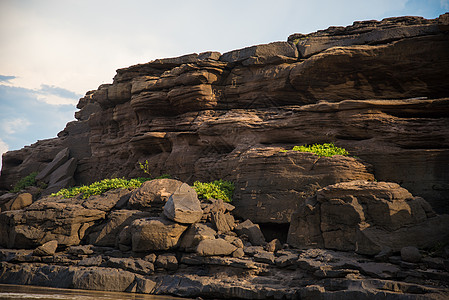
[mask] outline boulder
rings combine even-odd
[[[52,240],[57,240],[58,244],[62,246],[67,246],[78,245],[83,238],[87,229],[93,225],[95,221],[104,219],[106,214],[104,211],[93,209],[86,209],[80,204],[70,203],[70,200],[60,200],[57,198],[42,198],[29,206],[22,210],[11,211],[7,211],[0,214],[0,246],[11,248],[33,248]]]
[[[418,263],[420,262],[422,257],[420,252],[418,248],[411,246],[406,246],[408,247],[403,247],[400,252],[401,254],[401,259],[406,262],[414,263]]]
[[[38,247],[33,251],[33,255],[40,256],[47,256],[54,255],[58,246],[58,244],[57,240],[53,240],[43,244]]]
[[[205,239],[201,241],[200,241],[196,249],[196,251],[199,255],[204,256],[227,255],[231,255],[236,249],[237,251],[237,247],[235,246],[223,239]]]
[[[141,252],[165,250],[169,250],[177,248],[179,245],[181,235],[187,228],[187,226],[177,223],[162,217],[149,217],[151,218],[139,219],[133,221],[130,227],[130,233],[132,241],[132,250],[136,252]]]
[[[265,250],[269,252],[275,252],[281,249],[282,249],[282,245],[280,241],[277,239],[273,239],[273,240],[266,244],[265,246]]]
[[[353,181],[328,186],[318,191],[316,196],[307,200],[293,216],[288,235],[288,243],[296,247],[321,247],[346,251],[356,251],[361,254],[376,255],[388,246],[394,251],[398,251],[403,247],[410,245],[421,247],[431,245],[443,240],[448,237],[449,233],[445,233],[443,228],[449,224],[449,216],[439,216],[435,217],[433,212],[428,211],[428,206],[423,199],[414,197],[406,190],[395,183],[381,182]]]
[[[212,213],[211,216],[212,224],[214,225],[218,232],[226,233],[234,229],[235,225],[235,221],[233,216],[232,215],[228,213],[224,214],[223,212],[219,211],[218,212]]]
[[[136,189],[132,194],[128,202],[128,208],[149,211],[155,214],[161,213],[163,207],[169,198],[182,184],[182,182],[177,180],[171,179],[154,179],[156,180],[147,181],[142,184],[140,188]]]
[[[198,222],[201,219],[203,212],[195,190],[187,184],[183,183],[169,198],[163,208],[163,212],[166,217],[176,222],[186,224],[190,224]]]
[[[159,254],[155,262],[155,266],[159,268],[162,268],[168,271],[174,271],[178,269],[178,261],[175,254],[171,253],[169,253]]]
[[[33,196],[29,193],[22,193],[18,195],[17,196],[17,197],[6,204],[5,210],[20,210],[32,204],[33,200]]]
[[[180,249],[186,251],[194,251],[198,245],[200,241],[207,239],[215,239],[216,231],[212,228],[210,224],[196,223],[191,225],[187,231],[184,234],[180,243]]]
[[[134,220],[142,218],[149,217],[149,213],[136,210],[117,210],[110,213],[107,220],[105,224],[98,225],[98,230],[99,231],[95,231],[97,228],[91,229],[94,231],[89,234],[89,239],[90,243],[99,246],[105,246],[114,247],[118,242],[118,236],[123,229],[127,226],[131,225]]]
[[[235,230],[240,236],[243,235],[247,236],[251,244],[258,246],[267,244],[266,243],[266,242],[262,232],[261,233],[260,227],[256,224],[252,223],[251,220],[248,219],[235,227]]]

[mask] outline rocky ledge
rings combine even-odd
[[[158,179],[146,182],[138,189],[119,189],[85,199],[81,195],[73,198],[44,197],[32,203],[21,201],[32,195],[21,194],[10,202],[15,209],[0,213],[0,245],[8,248],[0,249],[0,283],[35,285],[55,287],[172,295],[187,297],[253,299],[345,299],[352,297],[359,299],[442,299],[449,296],[449,246],[443,246],[448,239],[449,215],[436,215],[425,199],[412,196],[408,191],[393,183],[364,181],[360,180],[334,184],[321,189],[294,212],[287,237],[288,243],[275,238],[268,242],[260,226],[247,219],[236,219],[233,214],[235,207],[218,199],[198,200],[196,192],[187,184],[171,179]]]
[[[287,41],[254,46],[225,53],[209,52],[153,61],[118,70],[112,84],[105,84],[80,99],[75,117],[58,136],[4,155],[0,186],[0,283],[8,283],[211,298],[280,299],[447,299],[449,295],[449,216],[444,214],[449,212],[449,93],[449,13],[433,20],[411,17],[359,22],[347,27],[333,27],[311,34],[293,34]],[[67,186],[86,184],[105,178],[142,176],[139,164],[144,162],[154,177],[168,172],[174,179],[147,180],[139,189],[117,189],[85,199],[81,196],[65,199],[48,195]],[[190,185],[196,180],[209,181],[222,178],[236,183],[232,205],[219,199],[199,199]],[[297,145],[330,142],[347,149],[351,156],[322,157],[311,153],[285,150]],[[39,186],[12,193],[8,192],[15,183],[34,171]]]

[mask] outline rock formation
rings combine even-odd
[[[447,284],[449,279],[448,216],[439,214],[449,212],[449,13],[432,20],[412,16],[360,22],[347,27],[335,27],[309,34],[292,34],[287,41],[254,46],[225,53],[209,52],[156,60],[118,70],[112,84],[105,84],[80,99],[75,117],[58,136],[5,154],[0,179],[0,246],[8,249],[0,249],[0,282],[185,296],[257,299],[274,298],[332,299],[385,297],[410,299],[448,297]],[[115,190],[85,199],[79,196],[67,199],[47,195],[63,187],[90,183],[104,178],[144,176],[139,164],[144,162],[153,177],[169,173],[174,179],[149,180],[136,190]],[[219,199],[199,200],[190,185],[196,180],[209,181],[226,178],[236,184],[232,205]],[[297,145],[332,142],[350,151],[350,156],[321,157],[311,153],[284,150]],[[34,171],[41,188],[25,189],[18,194],[7,193],[17,181]]]
[[[394,299],[437,299],[449,296],[447,285],[449,277],[449,251],[419,249],[415,246],[434,246],[448,239],[449,216],[436,216],[427,202],[393,183],[358,181],[338,183],[318,190],[315,197],[308,199],[319,202],[318,206],[311,209],[315,214],[302,213],[303,205],[293,215],[290,227],[289,244],[282,245],[278,239],[267,242],[259,226],[250,220],[233,220],[224,231],[215,219],[217,214],[227,216],[234,211],[233,206],[219,199],[202,200],[200,221],[187,225],[184,218],[171,220],[172,215],[149,210],[155,195],[176,185],[182,192],[174,191],[171,196],[153,202],[160,208],[160,202],[168,203],[178,196],[176,206],[183,208],[181,215],[192,216],[199,212],[191,197],[178,197],[189,192],[182,182],[158,178],[134,190],[112,190],[100,196],[92,196],[86,199],[53,197],[43,197],[24,209],[4,211],[0,215],[0,245],[9,248],[26,248],[30,249],[0,249],[0,283],[8,283],[109,291],[122,291],[149,294],[168,294],[187,297],[199,297],[253,299],[317,299],[373,298]],[[132,195],[148,195],[147,211],[130,210]],[[343,252],[315,248],[316,246],[351,251]],[[407,225],[411,232],[402,230]]]
[[[55,139],[40,141],[33,145],[4,155],[0,188],[8,189],[21,178],[34,171],[42,171],[65,148],[70,149],[70,157],[78,159],[74,177],[77,184],[87,183],[107,177],[130,177],[142,175],[137,163],[148,159],[153,176],[168,173],[189,183],[196,179],[207,180],[222,178],[239,181],[237,190],[246,185],[233,170],[246,167],[241,161],[253,157],[272,159],[266,148],[277,147],[287,148],[300,144],[333,142],[372,165],[377,180],[398,182],[415,195],[427,199],[437,212],[448,212],[449,174],[444,166],[448,166],[448,108],[449,42],[447,36],[447,14],[429,21],[419,17],[392,18],[379,21],[356,22],[350,27],[334,27],[307,35],[293,34],[288,41],[254,46],[222,54],[209,52],[153,61],[118,70],[113,83],[102,85],[96,90],[88,92],[78,103],[77,121],[68,123]],[[291,195],[306,192],[302,189],[283,190],[284,200],[289,201]],[[279,211],[273,222],[287,222],[289,213]]]

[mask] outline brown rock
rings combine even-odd
[[[363,179],[373,181],[374,177],[370,172],[369,166],[354,158],[341,156],[327,157],[320,157],[311,153],[291,151],[283,153],[279,152],[279,148],[254,148],[240,157],[240,161],[236,171],[237,177],[233,203],[236,207],[234,214],[241,218],[250,218],[253,222],[264,223],[286,223],[290,222],[291,215],[297,208],[299,204],[307,198],[314,195],[319,188],[339,182]]]
[[[223,212],[219,211],[218,212],[212,213],[212,222],[215,226],[218,232],[226,233],[234,229],[235,225],[235,221],[232,215],[228,213],[224,214]]]
[[[374,255],[388,247],[395,251],[412,244],[419,246],[431,244],[443,239],[447,236],[443,229],[448,220],[447,216],[428,218],[423,205],[423,199],[416,199],[406,190],[394,183],[380,182],[352,181],[328,186],[318,191],[316,197],[307,200],[299,209],[292,219],[288,236],[288,243],[297,247],[320,247],[348,251],[356,251],[363,254]]]
[[[223,239],[205,239],[201,241],[200,241],[196,249],[196,252],[200,255],[204,256],[227,255],[231,255],[238,248]]]
[[[258,246],[265,245],[266,243],[265,239],[262,232],[261,231],[259,225],[252,223],[249,219],[241,223],[236,226],[235,230],[239,235],[243,235],[247,236],[252,245]]]
[[[171,179],[157,179],[155,180],[147,181],[143,183],[141,187],[134,191],[130,198],[128,202],[128,207],[133,209],[146,210],[150,211],[156,214],[161,213],[163,207],[169,198],[182,184],[180,181]]]
[[[327,30],[306,35],[296,34],[289,36],[288,40],[296,44],[302,57],[309,57],[323,51],[328,48],[370,44],[379,44],[412,37],[434,34],[439,31],[435,23],[420,17],[404,17],[393,19],[385,19],[381,21],[376,21],[354,22],[353,26],[343,27],[331,27]],[[409,26],[404,26],[405,23]]]
[[[33,196],[29,193],[20,193],[15,199],[10,201],[6,206],[6,209],[4,210],[20,210],[32,204],[33,200]]]
[[[208,224],[199,223],[195,223],[190,226],[188,230],[184,234],[180,244],[180,248],[185,251],[195,251],[196,247],[198,246],[199,242],[205,239],[215,239],[216,231]]]
[[[197,222],[201,219],[203,212],[195,190],[187,184],[183,183],[169,198],[163,208],[163,212],[165,216],[169,219],[179,223],[188,224],[192,224]]]
[[[178,247],[182,233],[188,228],[188,227],[161,217],[151,217],[153,218],[139,219],[132,222],[130,232],[132,239],[132,249],[136,252],[142,252],[174,249]]]
[[[33,255],[40,256],[47,256],[54,255],[58,246],[58,242],[57,240],[53,240],[48,242],[47,242],[38,247],[33,251]]]
[[[273,239],[273,240],[266,244],[265,246],[265,250],[269,252],[275,252],[281,249],[282,249],[282,245],[280,241],[277,239]]]
[[[57,240],[58,244],[64,246],[78,245],[84,237],[85,231],[97,221],[105,218],[105,212],[100,210],[92,209],[86,209],[81,204],[70,203],[70,201],[61,201],[56,198],[44,198],[21,210],[4,212],[0,214],[0,244],[5,247],[12,248],[33,248],[48,241]]]
[[[244,183],[245,178],[232,170],[249,170],[250,159],[245,160],[245,155],[255,158],[254,151],[260,153],[275,146],[290,148],[297,144],[323,143],[331,141],[371,164],[378,180],[399,182],[412,193],[427,200],[437,212],[448,212],[448,176],[444,168],[448,163],[448,108],[447,89],[449,40],[443,31],[446,18],[444,14],[437,20],[410,17],[392,18],[381,21],[358,22],[348,27],[334,27],[313,34],[296,36],[306,57],[298,60],[293,41],[260,45],[225,53],[219,62],[216,54],[192,54],[175,58],[162,59],[117,70],[113,83],[101,86],[80,99],[77,121],[68,123],[55,139],[40,141],[21,150],[8,152],[3,156],[0,189],[9,190],[19,180],[34,171],[42,171],[62,149],[69,148],[71,156],[79,162],[74,174],[77,184],[85,184],[117,174],[128,178],[142,176],[136,163],[148,160],[155,176],[166,173],[185,181],[223,178]],[[265,206],[265,198],[262,205],[270,211],[260,218],[275,218],[264,222],[287,224],[292,212],[290,203],[278,211]],[[297,187],[294,192],[288,187],[275,194],[286,199],[297,198],[298,186],[295,178],[283,179],[285,185]],[[269,190],[277,186],[275,170],[270,170],[271,177],[260,171],[258,176]],[[255,201],[249,192],[239,202]],[[252,187],[258,187],[256,177],[247,179],[256,180]],[[266,178],[274,178],[272,186]]]

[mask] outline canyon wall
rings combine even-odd
[[[54,139],[39,141],[20,150],[7,152],[3,157],[3,167],[0,179],[0,189],[7,190],[21,178],[32,172],[43,170],[62,149],[69,148],[70,157],[77,159],[77,167],[73,177],[77,184],[86,184],[103,178],[145,176],[138,163],[148,161],[153,177],[166,173],[183,181],[226,179],[236,183],[235,200],[236,212],[260,223],[288,223],[292,213],[301,201],[326,185],[351,180],[374,180],[396,182],[416,196],[424,197],[438,213],[449,212],[449,53],[448,14],[432,20],[416,17],[405,17],[359,22],[347,27],[335,27],[309,34],[292,34],[287,41],[254,46],[225,53],[207,52],[157,60],[117,70],[112,84],[105,84],[80,99],[75,116],[78,121],[70,122]],[[331,142],[347,149],[352,156],[337,162],[301,154],[278,152],[296,145]],[[253,209],[254,205],[267,208],[263,213]],[[285,208],[278,203],[290,203]]]

